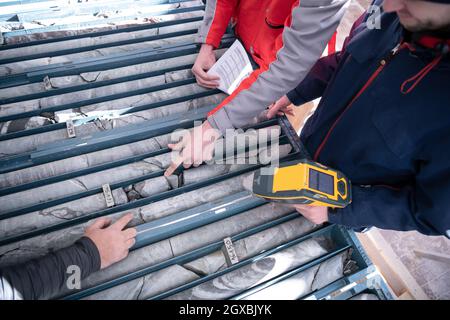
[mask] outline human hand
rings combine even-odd
[[[94,223],[87,228],[85,232],[85,236],[91,239],[96,246],[99,252],[101,260],[101,270],[127,257],[130,248],[134,245],[137,232],[135,228],[130,228],[123,230],[126,225],[132,220],[133,216],[132,214],[126,214],[119,219],[115,223],[111,225],[111,219],[106,217],[100,218],[94,221]]]
[[[316,224],[321,224],[328,221],[328,207],[322,206],[311,206],[307,205],[299,204],[298,205],[294,205],[295,209],[307,219],[313,223]]]
[[[206,120],[201,126],[197,126],[182,137],[181,141],[175,144],[169,144],[168,147],[173,150],[172,157],[172,161],[170,165],[166,170],[164,174],[167,177],[173,174],[174,171],[182,164],[186,169],[193,165],[194,167],[198,167],[202,162],[211,160],[213,155],[216,140],[221,136],[220,132],[213,128]]]
[[[291,103],[286,95],[284,95],[284,96],[270,106],[269,105],[269,110],[267,114],[267,119],[271,119],[277,115],[290,114],[288,115],[294,116],[294,114],[292,108],[290,107]]]
[[[211,88],[213,89],[218,87],[220,78],[218,76],[208,75],[206,72],[215,64],[216,60],[215,54],[213,50],[213,46],[206,44],[202,44],[201,48],[192,69],[192,72],[195,76],[198,84],[204,87]]]

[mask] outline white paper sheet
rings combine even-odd
[[[215,75],[220,77],[219,85],[218,89],[230,95],[253,70],[250,60],[245,50],[240,41],[236,40],[233,44],[211,68],[206,74]]]

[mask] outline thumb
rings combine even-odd
[[[280,105],[278,101],[274,103],[269,107],[269,110],[267,114],[267,118],[270,119],[274,117],[277,113],[280,106]]]
[[[287,96],[288,95],[284,95],[283,97],[278,100],[283,103],[286,107],[287,106],[291,104],[291,102]]]

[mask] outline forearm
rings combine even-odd
[[[0,271],[0,279],[6,280],[5,283],[8,283],[11,288],[10,293],[15,292],[21,294],[10,298],[22,298],[27,300],[34,299],[48,299],[54,297],[67,284],[68,278],[74,273],[71,273],[69,267],[79,268],[80,274],[80,280],[100,269],[100,255],[94,243],[88,237],[83,237],[71,246],[49,254],[41,258],[30,261],[17,266],[6,267]]]
[[[267,71],[262,73],[249,89],[241,92],[229,103],[211,115],[212,121],[223,134],[228,129],[245,126],[256,116],[269,105],[294,88],[307,75],[314,63],[318,60],[331,36],[334,32],[346,8],[347,0],[335,0],[311,1],[303,0],[292,12],[292,24],[283,31],[283,45],[278,54],[277,60],[272,63]]]

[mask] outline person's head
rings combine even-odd
[[[404,28],[411,32],[428,31],[434,31],[438,30],[445,31],[450,31],[450,0],[385,0],[383,6],[385,12],[396,12],[399,17],[400,21]]]

